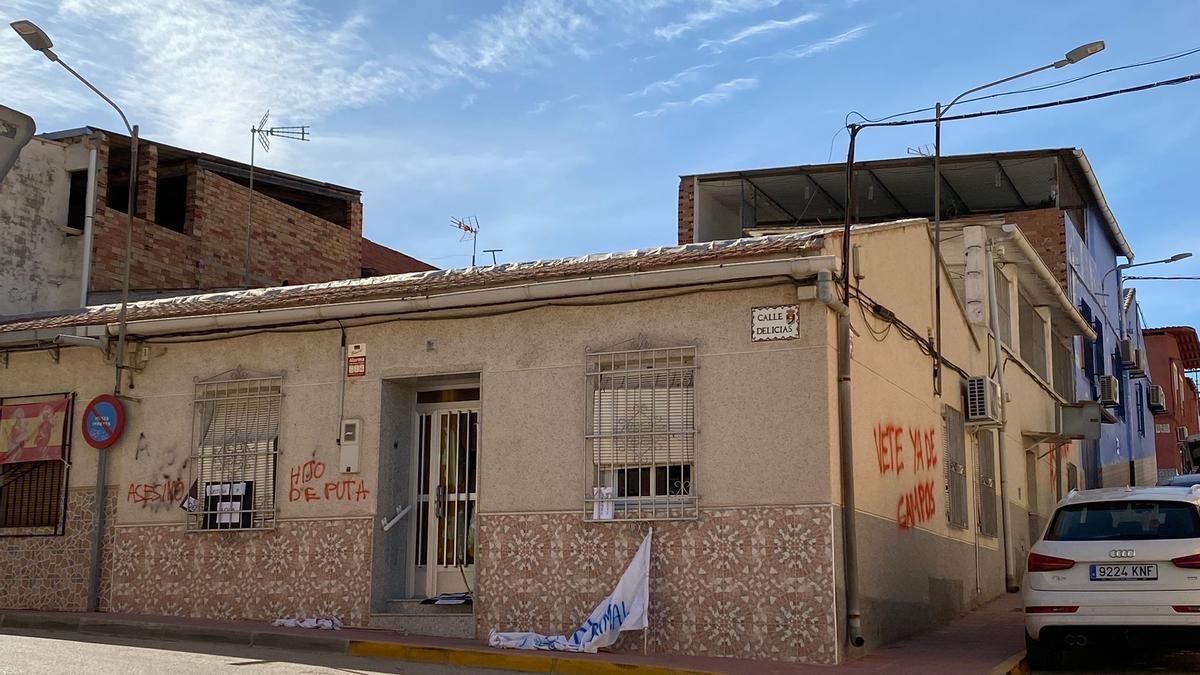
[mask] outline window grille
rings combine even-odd
[[[967,492],[965,442],[965,421],[961,412],[949,406],[944,407],[944,446],[946,481],[946,489],[948,500],[947,520],[953,527],[967,528]]]
[[[1037,312],[1031,302],[1022,295],[1018,294],[1019,329],[1021,358],[1045,381],[1049,379],[1046,367],[1045,321]]]
[[[589,483],[585,495],[590,520],[694,519],[697,515],[696,475],[694,459],[695,437],[695,347],[678,347],[588,354],[586,367],[588,417],[585,436],[590,467]]]
[[[1000,265],[996,264],[994,272],[994,280],[996,285],[997,307],[997,318],[1000,333],[999,337],[1004,344],[1012,346],[1011,323],[1011,308],[1010,289],[1008,280],[1002,271]]]
[[[27,404],[67,398],[61,437],[62,459],[0,464],[0,536],[56,536],[65,534],[67,485],[71,446],[74,394],[55,394],[46,396],[0,399],[0,404]],[[0,457],[5,449],[0,446]]]
[[[980,510],[978,520],[979,533],[989,536],[997,536],[998,531],[997,526],[996,467],[994,433],[990,430],[984,430],[979,433],[978,444],[978,491],[980,503]]]
[[[189,512],[188,529],[193,531],[263,529],[273,528],[275,523],[275,484],[283,377],[279,375],[255,376],[238,369],[209,380],[197,382],[195,389],[193,425],[192,489],[184,504]]]

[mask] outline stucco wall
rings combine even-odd
[[[888,642],[935,625],[1004,593],[1004,568],[1000,537],[979,533],[979,442],[970,426],[964,435],[967,485],[967,527],[949,524],[944,409],[948,406],[962,412],[964,379],[951,367],[944,368],[941,396],[934,392],[933,360],[913,342],[868,312],[860,311],[856,302],[852,309],[854,443],[861,600],[864,630],[870,643]],[[1031,538],[1053,506],[1053,457],[1042,444],[1026,453],[1030,433],[1053,431],[1053,395],[1013,351],[1005,351],[1004,377],[1008,392],[1008,425],[1003,429],[1015,575],[1019,578]],[[858,287],[870,301],[879,302],[923,338],[934,333],[933,292],[933,258],[924,221],[894,226],[856,236],[865,275]],[[972,376],[992,373],[986,330],[970,326],[953,294],[953,278],[943,273],[942,336],[946,359]],[[838,238],[829,242],[826,252],[837,252]],[[1063,467],[1073,455],[1065,451]],[[962,237],[949,238],[961,247]]]
[[[69,171],[87,168],[87,151],[81,146],[69,147],[60,143],[34,138],[25,146],[13,168],[0,185],[0,254],[0,316],[80,307],[83,236],[67,236],[59,227],[66,225],[70,189]]]
[[[639,526],[583,523],[586,464],[584,439],[585,353],[628,346],[697,346],[696,484],[702,510],[699,520],[661,524],[652,601],[658,608],[654,640],[664,649],[823,662],[835,659],[830,469],[828,312],[812,300],[801,301],[801,339],[757,344],[750,340],[751,307],[798,302],[793,284],[773,284],[765,287],[623,298],[620,304],[550,307],[453,320],[405,320],[346,329],[346,341],[367,345],[367,376],[346,380],[341,414],[341,331],[275,332],[215,341],[150,341],[144,368],[132,374],[126,435],[109,452],[116,536],[108,558],[113,572],[113,609],[129,612],[260,619],[295,613],[331,613],[361,626],[369,611],[372,556],[390,552],[373,518],[395,506],[396,484],[381,487],[380,463],[407,462],[405,427],[393,418],[413,414],[395,395],[384,396],[384,384],[424,376],[477,375],[481,392],[478,627],[554,629],[583,617],[573,610],[604,597],[625,563]],[[190,451],[194,378],[208,378],[239,366],[257,372],[285,372],[276,482],[277,527],[262,533],[186,532],[179,500],[191,481]],[[112,370],[95,349],[65,348],[57,365],[44,352],[14,353],[0,387],[0,396],[75,390],[82,404],[111,388]],[[515,574],[548,579],[569,560],[575,561],[570,604],[552,593],[517,593],[510,586]],[[348,476],[338,472],[337,421],[342,417],[362,419],[360,472]],[[83,488],[94,481],[96,452],[77,442],[70,485]],[[312,501],[290,488],[310,485],[295,471],[310,461],[325,467]],[[349,499],[327,499],[323,481],[362,481]]]

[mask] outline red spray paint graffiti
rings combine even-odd
[[[186,492],[183,480],[169,480],[162,483],[130,483],[127,493],[127,501],[137,504],[142,504],[162,502],[177,502],[182,500]]]
[[[903,529],[910,529],[931,519],[937,512],[937,503],[933,480],[927,476],[936,470],[940,460],[937,450],[935,430],[931,428],[906,427],[892,423],[878,423],[873,430],[879,476],[900,479],[907,476],[913,479],[912,484],[901,493],[897,499],[896,514],[898,526]]]
[[[321,481],[326,471],[326,463],[315,460],[310,460],[290,470],[289,502],[303,501],[307,502],[324,500],[347,501],[357,502],[366,500],[370,493],[362,479],[349,479]]]

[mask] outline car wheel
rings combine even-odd
[[[1026,649],[1026,657],[1031,670],[1055,670],[1061,668],[1063,661],[1063,653],[1061,648],[1032,638],[1026,633],[1025,637]]]

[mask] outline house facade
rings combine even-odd
[[[358,190],[255,167],[252,209],[248,166],[232,160],[140,139],[130,267],[131,297],[138,298],[183,295],[210,290],[308,283],[433,269],[427,265],[362,238],[362,204]],[[130,178],[130,138],[108,131],[87,127],[36,136],[23,151],[0,189],[0,231],[10,243],[0,255],[0,316],[69,309],[119,300],[123,281]]]
[[[1086,154],[1077,149],[1045,149],[942,157],[942,216],[947,219],[986,215],[1002,217],[1021,229],[1069,298],[1093,326],[1097,339],[1086,343],[1074,338],[1049,344],[1061,369],[1070,369],[1072,377],[1063,377],[1060,392],[1068,401],[1101,401],[1105,422],[1100,439],[1082,441],[1079,486],[1090,487],[1153,484],[1156,476],[1154,439],[1148,431],[1149,417],[1144,398],[1149,384],[1143,367],[1121,350],[1135,349],[1140,337],[1126,327],[1124,316],[1136,316],[1136,300],[1130,308],[1123,307],[1118,257],[1132,262],[1134,255],[1106,201]],[[806,230],[844,222],[847,206],[852,204],[855,222],[873,222],[906,217],[931,217],[933,209],[933,170],[931,157],[908,157],[855,163],[854,199],[847,200],[845,163],[724,172],[680,177],[677,241],[685,242]]]
[[[1157,454],[1157,462],[1160,479],[1182,474],[1196,472],[1200,464],[1200,457],[1196,451],[1200,449],[1200,414],[1198,410],[1196,385],[1189,374],[1200,369],[1200,343],[1194,328],[1181,326],[1144,329],[1144,335],[1154,387],[1150,403]]]
[[[1083,458],[1055,421],[1067,400],[1056,390],[1053,339],[1095,336],[1021,233],[1000,217],[947,223],[962,236],[945,242],[943,381],[935,390],[928,339],[935,259],[923,218],[856,228],[851,294],[838,295],[840,232],[827,230],[556,260],[143,301],[129,306],[130,370],[121,391],[126,425],[118,441],[101,451],[82,441],[87,404],[112,389],[116,306],[6,319],[0,398],[7,435],[19,440],[0,464],[0,563],[16,575],[0,592],[2,607],[80,610],[88,592],[99,452],[108,454],[98,592],[102,610],[130,613],[267,620],[290,615],[337,615],[350,625],[405,629],[410,633],[482,637],[491,629],[569,634],[613,585],[649,527],[654,531],[648,646],[653,651],[834,664],[852,655],[848,606],[855,599],[868,648],[943,622],[998,595],[1019,580],[1032,530]],[[1036,335],[1011,311],[1005,339],[991,285],[1034,303]],[[972,413],[967,388],[999,364],[1001,393]],[[432,612],[419,599],[470,591],[474,604]],[[50,346],[54,335],[69,332],[98,337],[108,348]],[[13,431],[17,409],[42,418],[46,431]],[[57,457],[15,462],[22,438]],[[836,384],[839,354],[848,357],[852,384],[845,399]],[[838,316],[849,321],[852,351],[839,352]],[[627,634],[617,648],[641,649],[643,636]],[[846,531],[855,532],[856,556],[846,552]]]

